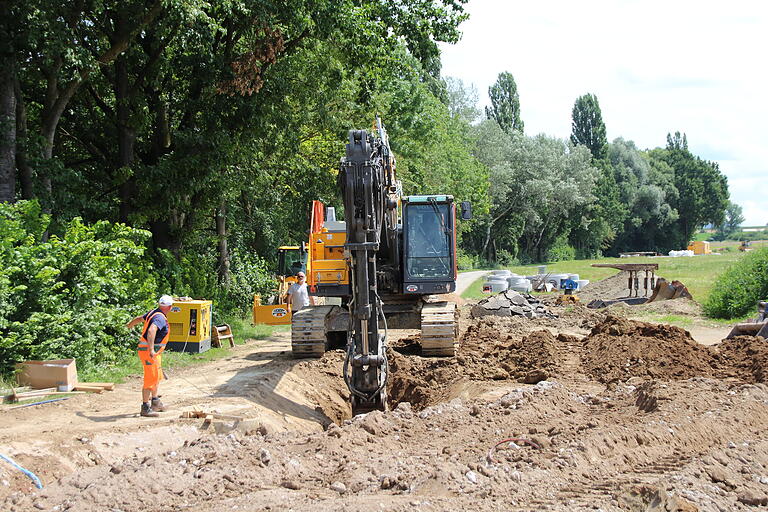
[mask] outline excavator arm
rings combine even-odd
[[[377,285],[377,263],[379,252],[383,250],[398,251],[391,246],[397,241],[397,236],[391,236],[391,230],[397,228],[396,219],[393,226],[390,213],[398,204],[389,197],[395,187],[392,157],[385,132],[377,118],[376,136],[363,130],[350,131],[345,157],[342,161],[338,178],[345,209],[346,231],[345,256],[349,261],[351,294],[347,349],[344,367],[344,378],[352,396],[353,414],[386,408],[386,385],[388,370],[386,354],[386,321]],[[379,318],[384,326],[383,333],[379,327]]]

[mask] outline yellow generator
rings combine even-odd
[[[301,271],[305,271],[307,252],[303,247],[295,246],[281,246],[278,250],[278,289],[273,304],[262,304],[261,295],[255,295],[253,305],[253,324],[282,325],[289,325],[291,321],[291,313],[285,302],[288,289],[290,285],[296,282],[295,274]]]
[[[693,251],[695,255],[700,255],[711,254],[710,243],[707,241],[695,241],[689,243],[687,249]]]
[[[171,309],[167,315],[170,329],[169,340],[167,344],[167,350],[199,353],[204,352],[211,348],[212,314],[212,302],[205,300],[186,300],[175,298]]]

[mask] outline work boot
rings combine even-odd
[[[155,411],[154,411],[150,405],[145,403],[142,403],[140,416],[145,417],[159,417],[159,413]]]
[[[166,411],[167,409],[161,401],[158,396],[158,398],[152,398],[151,404],[151,408],[153,411],[162,412]]]

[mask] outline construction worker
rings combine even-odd
[[[170,310],[174,299],[168,295],[162,295],[159,300],[157,308],[133,319],[125,327],[129,329],[143,322],[142,332],[139,341],[137,352],[144,371],[144,377],[142,391],[142,403],[140,415],[146,417],[158,417],[159,413],[166,410],[158,395],[158,386],[163,377],[161,366],[161,355],[164,350],[169,337],[169,326],[166,315]]]
[[[296,275],[297,282],[292,284],[287,291],[287,301],[292,313],[294,313],[309,305],[315,305],[314,297],[310,296],[308,287],[305,280],[305,273],[300,271]]]

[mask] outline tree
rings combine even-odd
[[[669,203],[680,215],[675,225],[673,244],[678,247],[686,247],[694,232],[702,226],[709,223],[718,226],[724,222],[726,209],[729,203],[729,196],[727,178],[720,172],[718,163],[703,160],[689,152],[686,135],[676,131],[674,136],[668,134],[666,150],[656,149],[649,153],[652,158],[663,160],[673,171],[673,182],[678,194],[677,198]]]
[[[512,74],[507,72],[503,72],[498,75],[497,81],[489,89],[489,94],[492,105],[486,108],[486,115],[488,119],[494,119],[505,132],[510,134],[515,131],[523,134],[524,128],[524,124],[520,116],[520,110],[519,97],[516,83]]]
[[[480,222],[477,229],[482,231],[482,251],[490,260],[501,249],[525,261],[543,261],[557,240],[569,232],[572,218],[578,217],[595,199],[592,193],[600,174],[598,169],[591,165],[591,155],[585,147],[573,147],[564,141],[546,136],[526,137],[517,132],[506,134],[495,122],[485,121],[478,126],[476,155],[489,168],[491,207],[489,215]]]
[[[16,101],[14,87],[16,76],[16,66],[14,48],[14,42],[10,2],[3,1],[0,5],[0,60],[3,70],[0,74],[0,203],[15,201],[16,168],[15,163],[16,141]]]
[[[446,76],[445,80],[448,97],[447,104],[449,111],[452,116],[457,117],[469,123],[474,122],[480,115],[480,111],[477,107],[479,97],[476,88],[471,83],[468,88],[461,79]]]
[[[730,235],[738,231],[741,225],[745,220],[742,207],[735,203],[729,201],[728,205],[725,212],[725,220],[718,228],[715,238],[717,240],[725,240]]]
[[[599,104],[596,96],[592,94],[586,94],[576,99],[572,112],[572,133],[570,139],[574,145],[584,145],[589,149],[594,159],[598,160],[605,158],[607,142],[606,129],[602,116]]]

